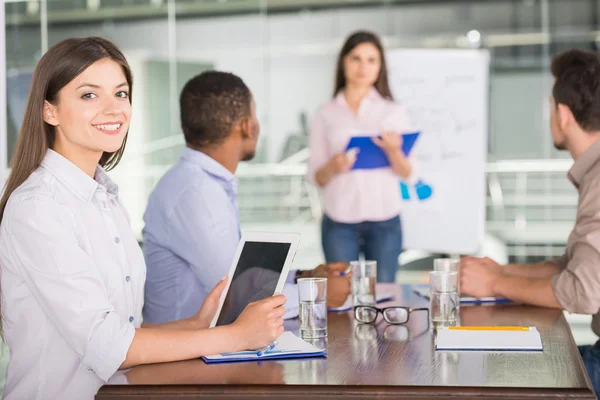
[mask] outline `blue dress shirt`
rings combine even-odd
[[[230,171],[206,154],[186,147],[181,158],[160,180],[150,196],[147,209],[144,215],[143,246],[147,269],[143,315],[145,323],[162,323],[190,317],[198,312],[205,298],[218,282],[228,273],[241,237],[237,197],[239,181]],[[296,285],[287,283],[282,293],[287,297],[285,318],[298,316],[298,298]],[[289,283],[295,274],[290,273]]]

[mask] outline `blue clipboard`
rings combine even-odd
[[[359,148],[356,161],[351,169],[373,169],[389,167],[390,165],[389,161],[384,153],[372,140],[372,136],[355,136],[350,139],[345,151],[347,151],[352,148]],[[403,140],[401,148],[405,156],[408,156],[420,134],[420,132],[414,132],[412,133],[406,133],[402,134]]]

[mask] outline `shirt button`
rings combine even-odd
[[[129,277],[131,276],[126,276],[126,278],[125,278],[127,282],[129,282],[131,278]]]
[[[133,322],[134,321],[134,317],[132,316],[129,317],[129,322]]]
[[[120,242],[120,238],[119,237],[115,237],[114,240],[115,243],[119,244]]]

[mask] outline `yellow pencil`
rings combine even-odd
[[[452,326],[447,328],[450,330],[481,330],[502,331],[529,331],[530,329],[529,327],[519,326]]]

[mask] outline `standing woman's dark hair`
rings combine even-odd
[[[7,203],[10,196],[40,165],[49,149],[53,147],[55,136],[55,127],[45,122],[43,118],[44,100],[54,104],[57,102],[57,95],[60,90],[95,62],[107,58],[113,60],[121,66],[129,86],[129,100],[131,104],[132,76],[130,68],[123,54],[111,41],[98,37],[88,37],[86,38],[73,38],[62,41],[49,49],[39,62],[34,72],[31,87],[22,125],[14,154],[11,160],[11,173],[7,180],[2,198],[0,202],[0,223]],[[127,134],[119,151],[111,153],[104,152],[98,164],[109,170],[115,167],[122,157],[127,139]]]
[[[338,57],[336,72],[335,85],[333,95],[334,98],[342,88],[346,88],[346,80],[344,68],[344,58],[357,46],[364,43],[369,43],[375,46],[379,52],[381,60],[381,67],[376,81],[374,84],[375,89],[386,99],[393,100],[388,81],[386,60],[382,44],[378,36],[370,32],[364,31],[358,31],[349,36],[342,48]]]

